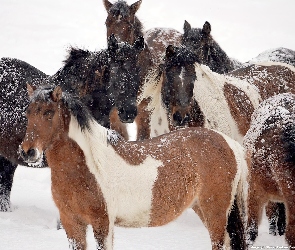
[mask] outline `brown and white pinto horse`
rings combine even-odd
[[[232,223],[241,225],[240,231],[234,233],[240,237],[240,242],[235,245],[236,249],[244,249],[243,216],[243,200],[247,192],[246,180],[248,168],[243,149],[239,143],[220,133],[202,128],[191,128],[177,131],[152,139],[134,142],[126,141],[118,136],[116,132],[106,129],[97,123],[80,101],[65,93],[58,87],[39,88],[33,93],[29,86],[31,102],[27,110],[28,124],[26,135],[22,144],[20,153],[28,163],[33,164],[42,160],[44,153],[52,172],[52,192],[53,198],[60,212],[61,220],[67,234],[72,249],[86,249],[86,225],[92,225],[95,238],[99,249],[112,249],[114,225],[125,227],[148,227],[160,226],[170,222],[180,215],[184,210],[191,207],[199,215],[209,232],[212,243],[212,249],[223,249],[224,245],[228,244],[227,221],[233,205],[238,208],[239,220]]]
[[[295,189],[295,95],[290,93],[284,93],[272,97],[262,102],[252,115],[250,127],[244,138],[244,147],[246,148],[251,159],[251,167],[249,172],[248,221],[248,244],[252,244],[255,240],[258,234],[258,228],[262,215],[262,210],[264,206],[268,201],[283,202],[286,208],[286,239],[289,246],[295,248],[295,196],[294,198]]]
[[[295,69],[291,65],[280,63],[264,63],[264,65],[250,65],[232,72],[230,75],[222,75],[212,72],[207,66],[196,63],[190,63],[193,59],[190,51],[184,48],[178,48],[171,46],[167,48],[166,61],[162,70],[155,76],[151,80],[143,92],[142,98],[149,98],[152,100],[148,107],[151,113],[151,137],[159,135],[184,126],[201,126],[217,130],[222,132],[234,139],[242,143],[243,137],[249,129],[251,120],[251,115],[262,100],[279,93],[290,92],[295,93],[294,85],[295,79]],[[271,225],[270,232],[273,234],[279,233],[280,235],[284,233],[284,209],[281,204],[277,206],[272,205],[273,209],[268,212]],[[274,208],[280,210],[279,214],[278,229],[274,223],[277,219],[273,212]],[[170,89],[174,89],[174,91],[166,92]],[[187,93],[183,99],[183,93]]]
[[[226,134],[242,144],[243,138],[249,128],[252,114],[261,101],[279,93],[291,92],[295,94],[295,68],[287,64],[279,63],[266,63],[262,65],[250,65],[234,71],[227,75],[215,73],[207,66],[196,63],[197,59],[190,50],[184,47],[167,46],[165,62],[150,80],[144,89],[141,98],[149,98],[152,100],[149,105],[148,109],[152,112],[151,119],[151,137],[159,135],[184,126],[202,126],[208,128],[217,130]]]

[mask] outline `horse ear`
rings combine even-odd
[[[171,58],[175,53],[175,47],[172,45],[168,45],[168,47],[166,49],[166,56],[167,58]]]
[[[211,27],[210,23],[206,21],[204,25],[203,26],[202,32],[207,35],[209,35],[211,31]]]
[[[51,95],[51,97],[54,102],[57,102],[62,99],[62,90],[60,86],[57,86],[53,91]]]
[[[135,42],[134,41],[133,47],[138,50],[141,51],[144,49],[145,45],[144,39],[143,36],[139,36]]]
[[[184,24],[184,28],[182,29],[184,29],[184,33],[186,33],[191,30],[191,25],[185,20]]]
[[[114,34],[111,34],[108,39],[108,50],[112,52],[115,52],[118,48],[118,42]]]
[[[31,97],[36,89],[37,88],[33,86],[28,83],[27,84],[27,90],[29,97]]]
[[[132,14],[135,14],[138,10],[142,2],[142,0],[140,0],[134,3],[130,6],[130,10]]]
[[[106,10],[107,10],[108,13],[109,11],[109,9],[114,5],[112,3],[107,0],[103,0],[104,5]]]

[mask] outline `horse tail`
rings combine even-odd
[[[295,153],[294,155],[295,149],[295,124],[291,123],[284,127],[282,136],[282,140],[286,155],[285,160],[287,162],[290,164],[295,167]]]
[[[247,208],[246,204],[247,200],[248,184],[247,180],[248,176],[248,162],[243,158],[245,157],[240,157],[241,162],[238,163],[238,169],[236,179],[238,181],[237,184],[233,183],[233,190],[234,198],[232,202],[230,210],[228,215],[227,228],[226,228],[230,238],[230,243],[231,249],[236,249],[238,250],[247,249],[246,240],[246,233],[245,235],[246,227],[246,220],[247,222],[246,214],[247,216],[246,208]],[[244,153],[241,153],[240,156],[244,156]]]

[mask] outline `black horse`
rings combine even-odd
[[[27,166],[21,159],[17,152],[19,146],[23,139],[26,129],[27,122],[25,114],[29,101],[27,93],[27,82],[34,87],[50,84],[60,85],[64,91],[74,94],[80,97],[82,101],[91,111],[95,119],[102,125],[110,128],[109,113],[115,106],[118,110],[119,117],[122,122],[133,122],[137,114],[136,103],[137,92],[139,88],[139,69],[136,64],[138,55],[144,47],[144,41],[142,37],[135,41],[133,45],[126,43],[118,43],[114,35],[111,35],[108,39],[108,48],[97,52],[92,52],[85,50],[73,48],[70,49],[68,58],[64,62],[64,66],[53,75],[49,76],[25,62],[17,59],[3,58],[0,61],[0,82],[1,86],[0,95],[0,105],[1,109],[0,116],[1,125],[0,140],[0,211],[10,211],[10,195],[13,179],[13,175],[18,164]]]

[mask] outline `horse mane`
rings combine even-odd
[[[98,52],[92,52],[88,50],[80,49],[82,48],[69,47],[68,52],[68,54],[67,58],[63,61],[64,65],[63,69],[72,67],[73,66],[80,67],[81,65],[80,59],[81,60],[82,59],[86,60],[86,62],[90,63],[92,59],[93,60],[100,66],[102,65],[106,65],[108,62],[109,54],[107,49],[102,50]]]
[[[127,18],[130,14],[129,7],[125,0],[120,0],[116,2],[115,2],[109,10],[109,14],[110,14],[115,17],[119,16],[120,15],[125,18],[126,16]],[[135,16],[133,27],[134,27],[134,35],[135,39],[140,36],[143,36],[143,26],[139,19]]]
[[[186,47],[186,46],[183,45],[178,47],[174,46],[173,45],[174,54],[170,57],[165,56],[164,60],[167,67],[175,65],[181,65],[181,66],[187,63],[189,64],[193,64],[196,62],[200,63],[195,53]]]
[[[75,64],[73,63],[82,58],[86,58],[91,55],[91,52],[87,50],[85,50],[78,48],[73,47],[69,47],[68,51],[68,55],[66,59],[63,61],[64,65],[69,67],[74,65]]]

